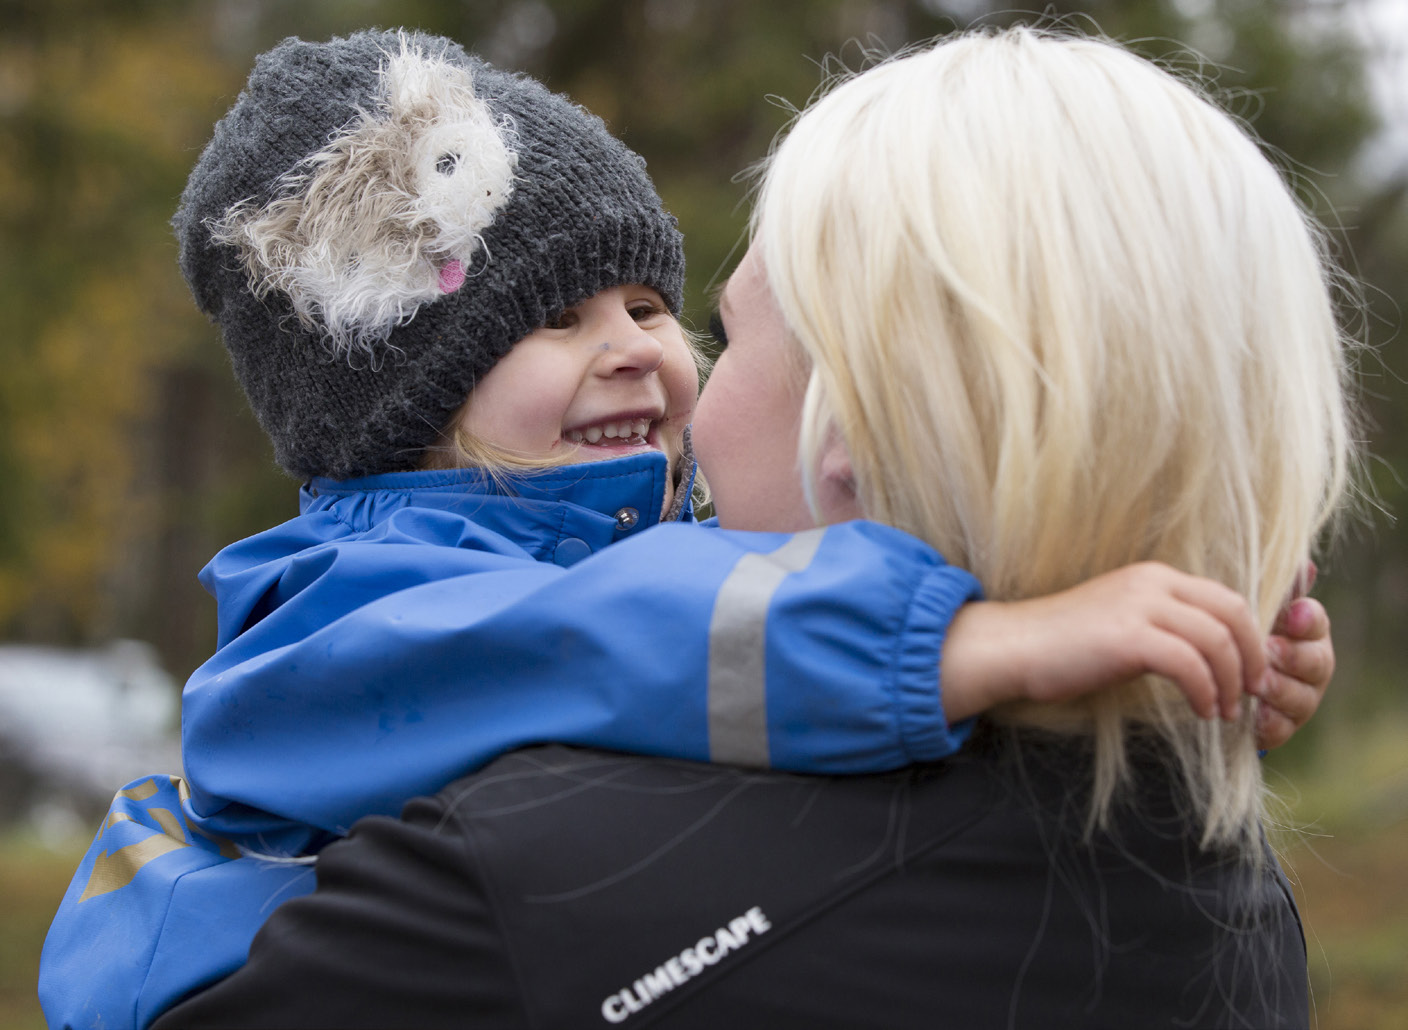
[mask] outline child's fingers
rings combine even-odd
[[[1313,715],[1319,705],[1321,690],[1312,683],[1277,673],[1267,676],[1266,688],[1262,700],[1262,707],[1288,719],[1295,728],[1301,726]]]
[[[1280,636],[1274,636],[1268,639],[1267,646],[1273,670],[1288,679],[1301,682],[1318,698],[1332,678],[1335,666],[1335,656],[1332,642],[1328,636],[1317,639],[1292,639]]]
[[[1263,704],[1258,710],[1256,722],[1256,745],[1261,750],[1270,750],[1281,746],[1294,735],[1298,727],[1296,723],[1283,714]]]
[[[1322,604],[1315,599],[1302,597],[1293,601],[1279,611],[1271,633],[1306,641],[1328,637],[1330,630],[1330,620]]]
[[[1201,649],[1190,642],[1187,635],[1176,631],[1152,632],[1145,643],[1144,660],[1148,671],[1171,681],[1180,689],[1197,715],[1209,720],[1218,714],[1220,691],[1215,672]]]
[[[1216,581],[1177,572],[1172,591],[1176,598],[1209,614],[1222,624],[1231,635],[1239,655],[1241,677],[1239,689],[1255,694],[1266,671],[1266,660],[1262,638],[1247,602],[1239,593]]]
[[[1239,713],[1241,696],[1245,686],[1244,671],[1246,662],[1235,629],[1221,618],[1196,605],[1174,603],[1159,611],[1154,617],[1155,626],[1187,643],[1195,650],[1207,672],[1207,696],[1193,706],[1205,719],[1219,714],[1225,719],[1235,719]]]

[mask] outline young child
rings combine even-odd
[[[235,370],[284,470],[304,480],[299,517],[220,552],[201,575],[219,603],[219,650],[188,682],[183,699],[184,777],[146,777],[120,792],[59,910],[41,960],[40,995],[51,1026],[144,1027],[176,1000],[241,964],[253,934],[279,902],[312,889],[311,855],[367,814],[390,814],[503,752],[541,740],[800,771],[861,772],[938,758],[959,747],[984,695],[944,664],[944,695],[935,689],[946,630],[962,604],[980,597],[977,581],[904,532],[860,521],[785,536],[690,528],[693,470],[685,430],[697,393],[696,356],[678,322],[684,268],[680,236],[637,158],[596,118],[530,79],[491,68],[442,38],[369,32],[321,45],[291,39],[263,56],[194,170],[175,218],[183,271],[200,306],[219,324]],[[1241,609],[1225,616],[1243,664],[1218,666],[1201,706],[1230,714],[1243,682],[1260,676],[1260,643]]]

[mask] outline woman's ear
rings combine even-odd
[[[849,452],[839,433],[833,429],[828,435],[828,441],[820,458],[819,467],[820,476],[823,480],[832,481],[838,486],[842,486],[854,493],[854,476]]]
[[[824,522],[828,524],[865,517],[858,499],[853,468],[849,451],[840,433],[833,427],[828,433],[818,463],[817,502]]]

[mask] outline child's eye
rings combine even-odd
[[[578,316],[574,310],[569,309],[549,319],[544,324],[544,328],[556,330],[567,329],[577,324]]]
[[[628,310],[632,318],[638,322],[645,322],[652,318],[665,314],[666,310],[661,306],[648,301],[644,301],[631,305]]]
[[[727,334],[720,315],[716,310],[710,316],[708,327],[709,334],[716,345],[721,349],[727,348],[728,342]]]

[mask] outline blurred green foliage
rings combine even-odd
[[[318,39],[372,25],[409,25],[453,36],[497,63],[524,69],[593,109],[647,159],[664,196],[685,230],[690,258],[687,312],[700,325],[745,228],[747,185],[739,177],[816,87],[827,54],[854,68],[869,50],[891,50],[973,22],[1035,21],[1043,10],[1105,32],[1201,76],[1278,151],[1306,203],[1332,229],[1340,257],[1367,282],[1364,333],[1378,348],[1365,356],[1372,480],[1385,508],[1402,507],[1406,363],[1397,327],[1408,270],[1408,223],[1402,166],[1368,175],[1357,160],[1378,126],[1365,84],[1363,47],[1338,15],[1351,0],[1267,4],[1250,0],[1100,0],[991,4],[978,0],[442,0],[217,0],[196,4],[166,0],[0,0],[0,310],[6,315],[0,383],[0,638],[82,644],[125,634],[152,640],[179,677],[204,658],[213,642],[212,610],[194,575],[219,546],[293,514],[296,486],[280,474],[228,371],[218,336],[185,296],[167,223],[191,165],[259,52],[290,33]],[[1368,515],[1324,570],[1342,669],[1335,693],[1353,697],[1357,683],[1387,682],[1404,655],[1399,627],[1408,608],[1408,546],[1390,521],[1367,506]]]

